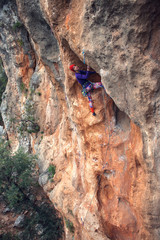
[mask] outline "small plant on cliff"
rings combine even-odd
[[[21,119],[20,120],[20,124],[18,128],[19,132],[22,134],[24,133],[22,132],[35,133],[39,132],[40,128],[38,124],[36,122],[34,115],[35,111],[33,102],[31,101],[27,101],[25,104],[25,111]]]
[[[68,213],[72,215],[73,217],[74,215],[71,209],[68,209]]]
[[[56,172],[56,166],[52,164],[50,164],[48,169],[49,175],[49,179],[53,178]]]
[[[21,80],[19,87],[21,92],[27,92],[28,90],[23,82]]]
[[[18,21],[14,23],[12,27],[15,32],[18,28],[19,28],[23,26],[24,25],[20,22]]]
[[[20,47],[24,46],[22,45],[24,44],[22,39],[17,39],[17,42]]]
[[[74,234],[75,229],[73,224],[69,219],[65,219],[66,226],[72,234],[73,232]]]
[[[30,88],[30,96],[31,96],[35,93],[35,89],[34,88]]]

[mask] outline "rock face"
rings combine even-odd
[[[14,224],[14,227],[23,227],[24,226],[25,216],[23,215],[19,215]]]
[[[69,240],[73,239],[80,240],[151,240],[158,240],[160,236],[160,189],[159,148],[160,122],[159,118],[160,98],[160,60],[159,55],[160,51],[159,36],[160,14],[159,1],[141,0],[108,1],[104,0],[95,1],[83,0],[62,1],[50,0],[17,0],[15,1],[3,1],[0,5],[0,52],[8,79],[7,87],[3,97],[1,108],[4,124],[13,149],[14,150],[21,146],[39,156],[40,179],[39,181],[55,206],[62,214],[66,223],[65,239]],[[96,117],[92,116],[90,112],[87,99],[82,96],[80,86],[76,80],[74,75],[69,69],[69,65],[74,63],[83,69],[87,69],[83,61],[83,49],[85,53],[86,64],[90,65],[97,73],[92,76],[91,81],[102,81],[105,89],[97,89],[92,94],[96,113]],[[30,120],[40,128],[27,130],[22,122]],[[50,182],[48,170],[50,165],[56,165],[56,173]],[[70,231],[67,222],[73,223],[75,231]]]

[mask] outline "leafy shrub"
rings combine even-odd
[[[20,47],[24,46],[22,45],[24,44],[22,39],[17,39],[17,42]]]
[[[69,219],[65,219],[66,226],[72,234],[73,232],[74,234],[75,229],[73,224]]]
[[[0,194],[5,202],[11,207],[13,211],[17,212],[21,212],[21,210],[26,210],[31,213],[25,217],[24,227],[22,231],[19,236],[13,236],[9,233],[0,235],[0,239],[5,240],[31,240],[35,239],[52,240],[52,239],[57,240],[62,238],[63,232],[63,226],[62,221],[57,215],[55,208],[50,206],[47,202],[42,204],[35,202],[29,195],[37,192],[35,186],[36,179],[35,176],[35,161],[36,157],[30,154],[24,153],[23,149],[18,151],[13,155],[10,151],[8,142],[0,141]],[[43,231],[40,235],[37,231],[37,226],[41,226]]]
[[[0,240],[20,240],[18,237],[13,235],[14,234],[8,233],[4,233],[0,234]]]
[[[51,163],[48,169],[49,174],[49,178],[53,178],[56,172],[56,166],[52,164]]]
[[[34,185],[33,182],[33,175],[35,163],[35,156],[24,153],[22,149],[18,151],[13,155],[11,154],[8,143],[4,142],[5,141],[0,140],[0,193],[3,197],[4,201],[12,208],[19,209],[19,210],[23,208],[24,202],[28,199],[27,195],[29,194],[31,190],[31,186]]]
[[[25,91],[26,87],[24,83],[22,82],[20,82],[20,90],[21,92]]]
[[[27,101],[25,105],[25,113],[23,117],[20,121],[20,123],[18,129],[21,134],[23,134],[23,132],[34,133],[36,133],[40,131],[40,127],[39,126],[36,122],[34,115],[35,111],[33,102],[29,101]]]
[[[27,226],[23,232],[22,239],[28,240],[33,239],[34,235],[35,237],[37,233],[36,230],[36,226],[39,225],[43,226],[43,240],[57,240],[62,237],[63,231],[63,225],[61,219],[57,216],[55,208],[50,206],[48,203],[46,203],[39,206],[34,206],[34,210],[33,215],[27,218],[26,221],[25,225]]]
[[[68,209],[68,213],[72,215],[73,217],[74,215],[71,209]]]
[[[14,23],[12,27],[15,32],[18,28],[19,28],[23,26],[23,24],[21,22],[17,21],[18,22]]]

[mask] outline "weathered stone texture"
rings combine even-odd
[[[141,0],[117,0],[113,1],[99,0],[75,0],[69,1],[43,0],[17,0],[16,4],[12,1],[0,6],[0,26],[1,32],[0,51],[8,78],[8,83],[1,107],[6,130],[14,150],[20,145],[39,155],[40,178],[39,182],[63,217],[73,222],[75,228],[74,239],[79,240],[136,240],[158,240],[160,236],[160,200],[159,137],[160,73],[159,69],[160,61],[159,55],[160,51],[159,37],[160,15],[159,1]],[[86,66],[83,62],[83,48],[85,52],[86,64],[90,65],[98,74],[92,75],[91,81],[100,81],[104,84],[105,90],[99,89],[92,93],[97,116],[93,117],[90,112],[87,99],[82,96],[80,87],[73,74],[69,69],[69,65],[74,63],[86,70]],[[11,121],[12,117],[19,118],[24,114],[24,106],[27,101],[33,101],[35,110],[34,114],[41,131],[37,133],[25,133],[21,134],[17,132],[17,123]],[[52,163],[57,167],[53,182],[49,180],[48,168]],[[65,239],[72,240],[73,234],[66,228]],[[24,24],[13,32],[13,26],[18,20]],[[21,89],[22,85],[26,89]]]

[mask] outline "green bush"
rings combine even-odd
[[[0,234],[0,240],[20,240],[18,237],[13,235],[14,234],[8,233],[4,233]]]
[[[24,83],[22,82],[20,82],[20,90],[21,92],[25,91],[26,88]]]
[[[74,234],[75,229],[73,224],[69,219],[65,219],[66,226],[72,234],[73,232]]]
[[[62,239],[63,231],[63,226],[62,221],[57,215],[55,208],[50,206],[48,202],[45,203],[35,202],[36,196],[33,198],[29,197],[37,192],[37,187],[35,183],[37,183],[35,176],[35,161],[36,157],[30,154],[24,153],[23,149],[18,151],[13,155],[11,152],[9,147],[9,143],[4,141],[0,140],[0,194],[3,198],[7,205],[11,207],[13,212],[19,212],[27,210],[30,214],[25,217],[25,222],[20,237],[16,236],[13,236],[9,233],[0,235],[0,239],[9,240],[30,240],[37,239],[50,240],[54,239],[55,240]],[[42,233],[40,236],[36,229],[37,225],[42,226]]]
[[[24,133],[22,132],[35,133],[36,133],[40,131],[40,128],[38,124],[37,124],[34,116],[35,112],[34,105],[32,101],[27,100],[27,102],[25,104],[25,115],[21,118],[19,122],[20,122],[18,127],[18,131],[22,134]]]
[[[24,153],[22,149],[18,151],[13,155],[11,154],[8,143],[4,142],[5,141],[0,140],[0,195],[2,195],[5,202],[12,208],[19,209],[19,210],[23,208],[24,202],[28,199],[27,196],[29,194],[31,190],[31,186],[34,185],[33,175],[35,163],[35,157],[26,153]]]
[[[17,42],[20,47],[24,46],[22,45],[24,44],[22,39],[17,39]]]
[[[48,169],[49,174],[49,178],[53,178],[56,172],[56,166],[52,164],[51,163]]]
[[[40,224],[42,227],[43,225],[43,235],[42,239],[45,240],[57,240],[61,238],[63,233],[63,227],[62,220],[57,216],[55,208],[50,206],[48,203],[46,203],[39,206],[34,207],[34,214],[26,219],[26,221],[25,225],[27,226],[23,232],[22,239],[33,239],[34,236],[36,236],[36,228],[37,224]]]
[[[21,22],[17,21],[18,22],[14,23],[12,27],[15,32],[18,28],[19,28],[23,26],[23,24]]]
[[[73,217],[74,215],[71,209],[68,209],[68,213],[72,215]]]

